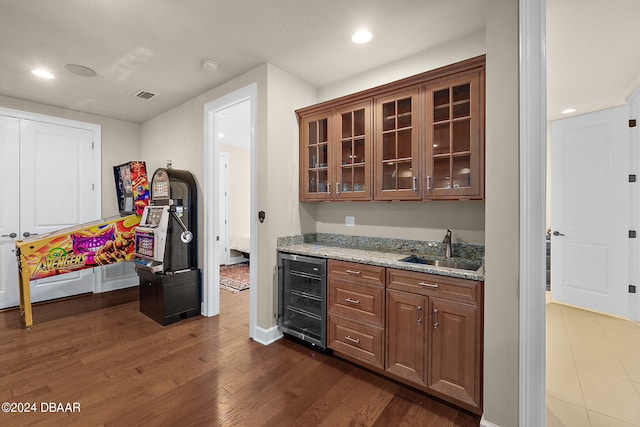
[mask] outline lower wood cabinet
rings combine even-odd
[[[482,414],[483,332],[483,282],[474,281],[394,269],[329,260],[328,299],[328,346],[338,355],[443,399],[476,414]]]

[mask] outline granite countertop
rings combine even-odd
[[[432,274],[478,281],[484,281],[484,266],[480,267],[477,271],[473,271],[405,262],[399,261],[412,253],[379,250],[375,249],[361,249],[317,242],[309,242],[305,243],[288,241],[280,243],[277,249],[282,252],[331,259],[367,264]],[[482,261],[458,258],[454,260],[480,262]],[[445,259],[441,257],[428,256],[428,258],[437,259]]]

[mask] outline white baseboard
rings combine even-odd
[[[283,338],[283,334],[276,326],[266,329],[260,327],[256,325],[254,329],[254,333],[253,340],[257,342],[266,346],[271,344]]]
[[[497,425],[485,420],[483,415],[480,422],[480,427],[501,427]]]

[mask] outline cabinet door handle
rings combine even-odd
[[[346,272],[346,273],[354,275],[361,275],[361,272],[359,271],[347,269]]]
[[[356,305],[360,303],[360,301],[359,300],[355,300],[350,298],[345,298],[345,302],[353,304],[357,304]]]
[[[13,232],[12,233],[4,235],[1,235],[0,237],[8,237],[13,238],[17,237],[17,233]]]
[[[327,182],[327,194],[330,195],[331,195],[331,188],[330,190],[331,183]]]
[[[346,337],[345,335],[345,340],[349,341],[355,344],[359,344],[360,343],[360,339],[355,339],[347,335]]]
[[[336,191],[335,189],[336,195],[339,195],[340,193],[339,187],[340,189],[340,183],[338,181],[336,184]]]
[[[413,179],[413,191],[416,192],[418,191],[417,184],[417,177],[414,176]]]
[[[420,306],[417,306],[418,313],[418,317],[417,322],[419,326],[422,322],[422,306],[418,305]]]
[[[436,328],[440,325],[439,324],[437,320],[437,316],[439,312],[438,308],[433,310],[434,317],[434,321],[433,325],[434,329],[438,329]]]
[[[434,284],[422,282],[419,282],[419,285],[425,287],[432,288],[436,289],[440,287],[439,286],[438,284]]]
[[[426,179],[426,190],[429,191],[431,190],[431,186],[430,182],[431,180],[431,176],[427,176]]]

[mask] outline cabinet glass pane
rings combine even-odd
[[[308,124],[309,129],[308,130],[309,141],[309,145],[314,145],[318,143],[318,128],[317,123],[318,122],[314,121]]]
[[[326,168],[328,164],[328,147],[327,143],[322,145],[318,146],[318,167],[322,168]]]
[[[470,114],[470,84],[468,83],[464,85],[453,87],[453,118],[468,117]]]
[[[389,160],[396,159],[396,143],[395,139],[396,133],[387,133],[383,135],[383,139],[382,143],[383,145],[382,149],[383,153],[383,160]]]
[[[353,136],[352,131],[352,116],[350,112],[342,114],[342,138],[348,138]]]
[[[412,166],[411,162],[399,162],[397,171],[398,177],[398,189],[413,189],[413,177]]]
[[[365,132],[365,110],[361,109],[353,112],[353,136],[364,136]]]
[[[433,104],[434,108],[433,115],[433,121],[437,122],[450,119],[449,110],[449,88],[437,91],[433,92]]]
[[[309,171],[309,186],[308,191],[311,193],[316,193],[318,192],[318,188],[317,171]]]
[[[382,190],[394,190],[397,188],[396,185],[396,162],[385,162],[383,165],[383,175]]]
[[[323,119],[318,121],[318,143],[328,142],[328,119]]]
[[[349,166],[345,167],[342,167],[341,170],[342,179],[341,186],[341,191],[344,192],[349,192],[353,191],[353,187],[352,168]]]
[[[462,121],[458,121],[453,123],[453,152],[466,152],[470,150],[470,120],[464,120]]]
[[[397,119],[397,128],[399,129],[409,127],[412,125],[412,111],[411,98],[405,98],[397,101],[398,118]]]
[[[382,115],[382,123],[384,131],[392,130],[396,128],[396,110],[395,101],[393,101],[388,103],[384,103],[382,109],[383,110]]]
[[[341,164],[343,165],[347,165],[353,163],[352,147],[352,143],[351,140],[345,140],[347,141],[342,141],[341,146],[342,146],[341,153]]]
[[[433,145],[432,149],[434,154],[443,154],[450,153],[450,140],[449,123],[443,123],[434,125],[433,130]]]
[[[326,192],[327,190],[327,186],[328,180],[327,171],[325,170],[319,170],[318,173],[318,192]]]
[[[407,158],[411,158],[412,154],[412,132],[411,128],[406,130],[398,131],[397,140],[397,154],[399,159]]]
[[[308,151],[309,155],[308,167],[311,168],[317,168],[318,166],[318,150],[317,146],[312,146],[314,147],[309,147]]]
[[[450,165],[450,157],[446,156],[448,157],[434,159],[433,180],[433,189],[446,189],[451,188]]]
[[[471,179],[470,181],[471,173],[470,158],[469,154],[464,156],[457,156],[453,158],[453,188],[466,188],[471,187]]]
[[[363,139],[356,139],[353,144],[353,163],[364,163],[365,161],[365,140]]]
[[[365,166],[354,166],[353,171],[353,192],[363,192],[366,190],[365,181]]]

